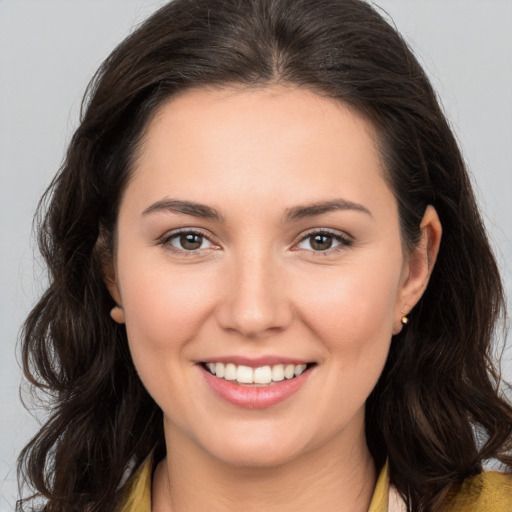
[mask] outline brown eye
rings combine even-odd
[[[179,235],[179,242],[180,248],[184,249],[188,251],[196,250],[202,247],[204,237],[202,235],[194,233],[184,233]]]
[[[205,249],[214,248],[214,246],[210,240],[204,235],[198,232],[192,231],[183,231],[171,235],[164,238],[161,243],[174,251],[183,252],[191,252]]]
[[[319,253],[323,252],[328,253],[350,247],[353,242],[349,237],[342,233],[331,233],[328,231],[317,231],[315,232],[311,232],[302,238],[297,247],[302,250],[307,250]]]
[[[166,235],[161,239],[160,244],[175,253],[183,255],[187,254],[192,255],[204,255],[206,250],[220,249],[220,247],[212,242],[208,236],[198,231],[192,230],[183,230]]]
[[[329,235],[323,234],[318,233],[310,236],[310,244],[312,249],[318,251],[323,251],[327,250],[331,248],[333,243],[333,237]]]

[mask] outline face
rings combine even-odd
[[[364,405],[383,368],[393,333],[399,332],[403,307],[408,311],[419,298],[428,272],[402,251],[396,200],[388,187],[371,125],[344,105],[306,90],[277,87],[255,90],[192,90],[164,104],[152,121],[121,203],[118,224],[116,259],[108,286],[122,310],[115,319],[125,322],[133,360],[144,385],[163,411],[167,443],[181,439],[199,452],[233,465],[278,465],[325,448],[354,445],[364,439]]]

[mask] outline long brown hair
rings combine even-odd
[[[112,322],[108,314],[113,304],[102,280],[102,259],[111,252],[118,207],[132,168],[132,159],[153,114],[166,98],[193,87],[234,85],[251,88],[277,83],[295,84],[349,104],[373,123],[377,129],[388,181],[398,202],[403,243],[410,249],[418,243],[420,222],[427,205],[434,204],[444,229],[440,251],[428,289],[412,313],[409,326],[393,338],[386,367],[367,402],[366,429],[368,444],[378,467],[388,460],[390,479],[404,497],[410,511],[440,511],[466,477],[480,473],[485,459],[496,458],[512,469],[512,407],[499,393],[499,375],[491,356],[496,325],[505,312],[503,288],[459,149],[426,75],[400,35],[369,4],[361,0],[175,0],[160,9],[114,50],[93,78],[84,101],[80,125],[70,143],[65,162],[43,198],[39,210],[39,246],[49,268],[49,286],[23,326],[23,368],[30,383],[47,394],[49,417],[19,457],[19,473],[43,501],[45,512],[114,510],[123,478],[151,452],[163,455],[162,413],[142,386],[130,358],[124,327]],[[19,509],[33,502],[28,499],[19,501]]]

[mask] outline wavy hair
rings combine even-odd
[[[302,87],[350,105],[376,127],[388,182],[398,202],[403,245],[410,249],[418,243],[420,222],[428,203],[435,206],[443,227],[443,239],[428,289],[412,313],[408,327],[394,337],[385,368],[366,405],[366,432],[368,445],[378,467],[388,460],[390,479],[405,499],[409,511],[441,511],[466,477],[480,473],[485,459],[498,458],[509,470],[512,466],[512,407],[499,392],[500,377],[492,357],[496,326],[505,314],[504,294],[497,266],[488,241],[458,145],[423,69],[395,28],[364,0],[174,0],[156,12],[114,50],[91,81],[82,106],[81,121],[70,143],[64,163],[39,204],[38,243],[49,270],[49,286],[25,322],[22,337],[22,359],[27,380],[46,395],[49,414],[44,425],[19,456],[19,476],[33,491],[33,496],[19,501],[19,511],[41,499],[44,512],[115,510],[124,478],[153,451],[158,459],[164,452],[162,413],[141,384],[130,357],[124,326],[112,322],[108,312],[114,304],[102,280],[103,258],[111,257],[118,208],[133,166],[133,160],[148,125],[158,108],[171,96],[192,88],[232,86],[258,88],[277,83]]]

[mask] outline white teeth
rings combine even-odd
[[[223,378],[225,373],[225,367],[223,363],[216,363],[215,372],[215,373],[219,378]]]
[[[270,366],[266,366],[262,367],[259,367],[254,369],[254,383],[259,384],[263,384],[270,383],[272,380],[272,372]]]
[[[243,384],[267,384],[273,382],[279,382],[285,379],[291,379],[300,375],[306,370],[307,364],[295,365],[291,364],[287,365],[279,364],[272,366],[265,366],[254,368],[242,365],[236,365],[232,363],[207,363],[206,366],[212,374],[220,378],[233,381],[235,380]]]
[[[236,380],[241,383],[243,383],[250,384],[254,382],[254,373],[253,368],[241,365],[237,367],[236,378],[237,376]]]
[[[295,375],[295,366],[293,365],[287,365],[284,370],[284,375],[286,379],[290,379],[294,377]]]
[[[284,380],[284,366],[280,364],[281,365],[275,365],[272,369],[272,380],[277,382],[280,381]]]
[[[298,365],[295,367],[294,374],[295,376],[299,376],[306,368],[306,365],[302,364],[304,365]]]
[[[236,380],[237,376],[237,368],[234,364],[230,363],[228,363],[227,365],[226,363],[224,377],[227,380]]]

